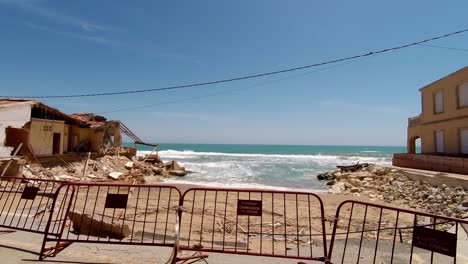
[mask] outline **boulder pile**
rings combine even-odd
[[[145,183],[148,178],[150,182],[159,181],[161,177],[178,176],[184,176],[188,173],[185,168],[179,165],[176,161],[151,163],[134,159],[130,159],[124,156],[106,155],[96,159],[83,160],[70,163],[63,161],[54,165],[55,166],[32,168],[26,165],[23,170],[23,176],[30,178],[52,178],[58,180],[62,180],[105,181],[126,181],[138,183]]]
[[[373,165],[370,165],[353,172],[345,172],[338,170],[317,175],[318,180],[328,180],[327,185],[330,185],[329,194],[347,194],[355,196],[367,196],[372,200],[379,199],[390,203],[402,205],[434,214],[443,215],[460,218],[461,217],[468,217],[468,192],[461,187],[449,187],[444,184],[438,187],[432,185],[427,182],[417,181],[413,181],[400,170]]]

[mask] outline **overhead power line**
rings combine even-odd
[[[260,88],[264,88],[273,83],[276,83],[296,78],[303,77],[310,74],[343,66],[360,61],[364,59],[368,59],[369,57],[362,58],[348,61],[338,64],[334,64],[327,67],[320,68],[305,72],[293,75],[260,83],[250,86],[237,88],[233,89],[228,89],[213,93],[206,94],[198,96],[166,101],[151,104],[141,105],[104,111],[100,112],[96,112],[96,114],[107,114],[119,112],[129,111],[147,108],[151,108],[163,105],[169,105],[202,99],[226,94],[248,89]]]
[[[335,64],[327,67],[316,69],[302,73],[285,77],[284,78],[272,80],[256,84],[252,86],[243,87],[231,89],[223,90],[218,92],[206,94],[198,96],[179,99],[155,103],[130,107],[122,108],[100,112],[95,113],[97,114],[106,114],[120,112],[142,109],[147,108],[151,108],[163,105],[169,105],[191,101],[194,101],[200,99],[222,95],[248,89],[263,88],[273,83],[276,83],[291,79],[305,76],[314,73],[338,67],[357,62],[358,60],[356,59],[339,64]]]
[[[109,92],[81,94],[63,95],[50,95],[24,96],[0,95],[0,97],[21,98],[62,98],[85,97],[106,96],[153,92],[168,90],[183,89],[187,88],[211,85],[238,81],[257,78],[295,71],[336,63],[359,58],[366,57],[406,48],[449,37],[455,35],[464,33],[468,31],[468,28],[465,29],[430,38],[394,47],[384,49],[347,57],[297,67],[262,73],[243,76],[225,79],[196,83],[174,86],[147,89]]]
[[[417,45],[428,47],[443,49],[452,50],[468,52],[468,49],[459,48],[451,47],[442,46],[434,45],[423,44],[419,44]]]

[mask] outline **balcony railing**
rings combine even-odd
[[[446,172],[465,174],[468,174],[468,157],[457,157],[437,155],[417,154],[399,153],[395,153],[393,157],[393,165],[403,167],[418,169]]]
[[[413,117],[408,118],[408,125],[409,127],[414,126],[416,126],[420,124],[421,120],[421,114]]]

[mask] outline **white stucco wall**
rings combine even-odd
[[[6,138],[5,131],[5,127],[21,128],[28,122],[30,121],[31,117],[31,102],[20,102],[22,103],[17,103],[2,105],[0,105],[0,146],[4,146],[5,136]]]

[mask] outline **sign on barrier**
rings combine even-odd
[[[49,219],[50,218],[55,195],[57,190],[62,183],[61,181],[37,179],[2,177],[0,180],[0,226],[7,228],[37,233],[44,233]],[[70,194],[68,188],[57,197],[57,202],[55,206],[59,208],[66,206],[66,202],[67,198]]]
[[[175,247],[176,242],[175,225],[181,196],[180,191],[175,187],[164,185],[136,185],[114,184],[82,183],[70,183],[61,187],[60,192],[68,186],[73,186],[75,194],[68,211],[64,215],[63,219],[70,222],[63,229],[59,236],[50,235],[47,231],[44,237],[44,243],[56,243],[55,247],[48,247],[40,254],[40,259],[50,256],[54,256],[69,245],[73,243],[90,243],[132,245],[145,245]],[[56,222],[51,220],[50,226],[46,231],[57,230]]]
[[[345,201],[338,206],[329,251],[329,263],[456,263],[457,257],[464,263],[468,261],[467,257],[457,256],[457,240],[462,224],[468,224],[468,220],[446,217],[394,207],[355,201]]]
[[[287,258],[324,261],[327,254],[327,247],[325,231],[323,203],[317,195],[306,192],[297,192],[262,190],[198,188],[192,188],[185,192],[182,199],[183,209],[181,216],[181,225],[179,245],[181,250],[241,254]]]

